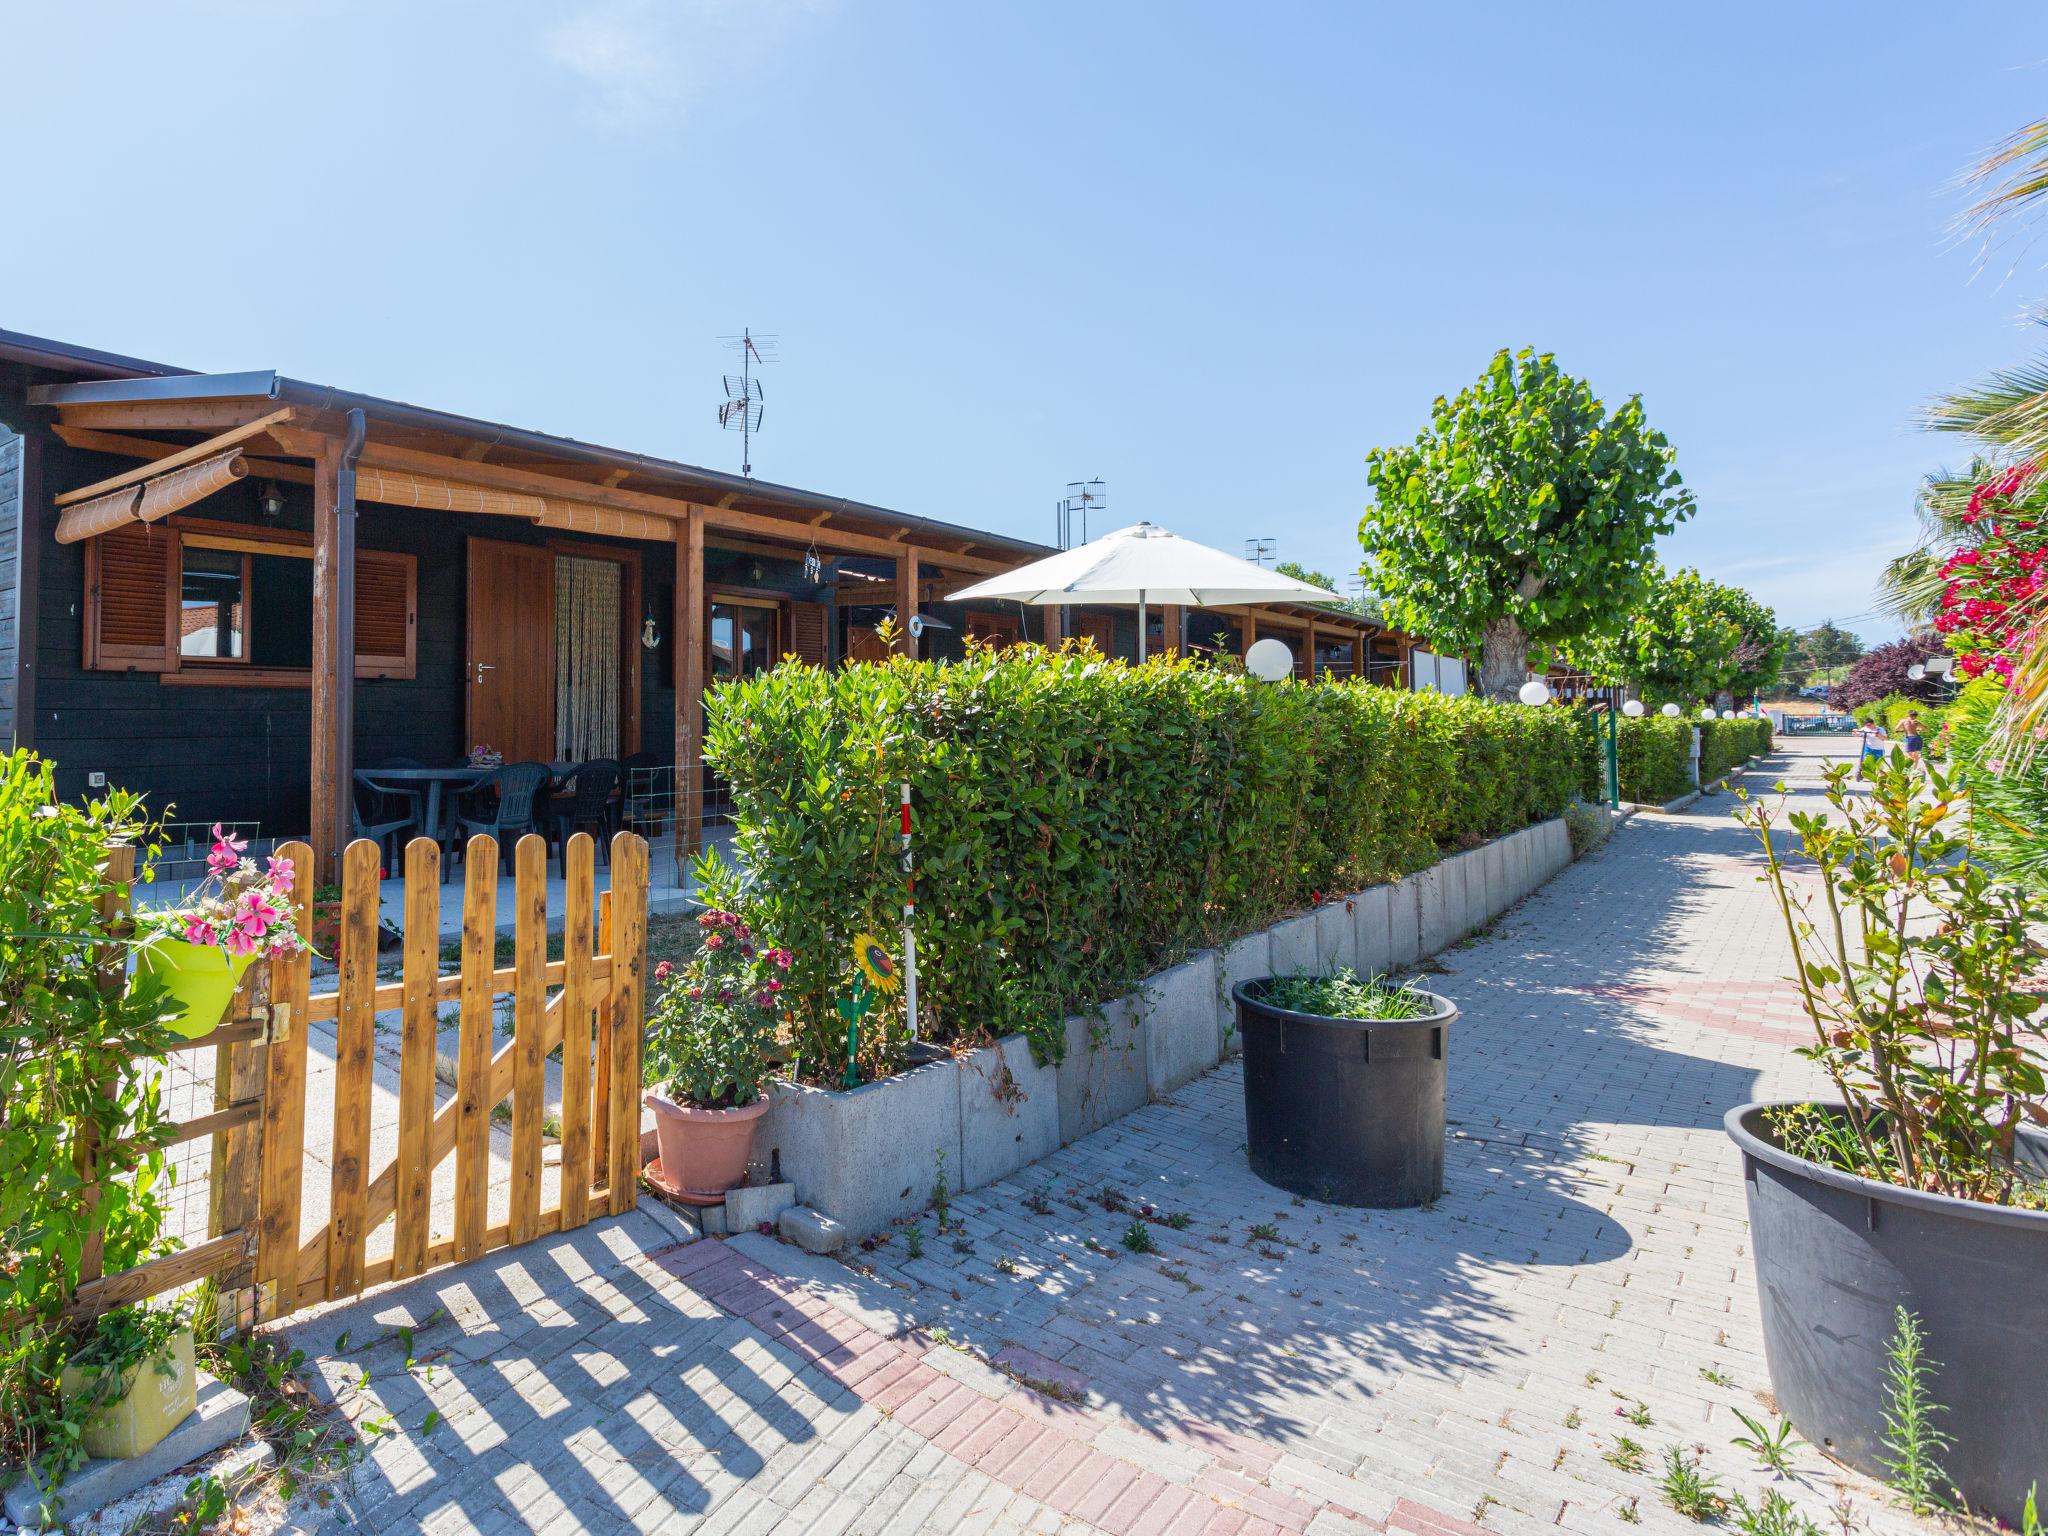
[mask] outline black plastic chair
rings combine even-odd
[[[353,837],[372,839],[378,843],[381,863],[388,870],[398,865],[397,851],[402,845],[406,831],[419,829],[419,798],[404,791],[356,782],[351,799]]]
[[[612,798],[620,780],[621,764],[610,759],[595,759],[578,765],[575,770],[573,794],[550,805],[557,849],[565,859],[567,841],[576,830],[594,827],[599,859],[609,864],[609,840],[606,834],[610,829],[613,812]]]
[[[534,802],[553,776],[548,764],[528,762],[504,765],[495,771],[484,787],[495,791],[495,798],[486,815],[481,809],[457,814],[464,847],[469,837],[488,833],[497,839],[501,869],[511,855],[518,834],[538,830]]]

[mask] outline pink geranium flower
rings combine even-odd
[[[287,895],[291,891],[295,877],[295,868],[292,859],[274,855],[269,858],[267,865],[267,875],[280,896]]]
[[[199,915],[187,915],[184,919],[184,938],[186,942],[198,945],[212,945],[215,941],[215,934],[210,925]]]
[[[250,933],[238,926],[227,933],[222,941],[222,946],[229,954],[237,956],[250,956],[255,954],[260,947],[258,936]]]

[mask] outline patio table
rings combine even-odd
[[[443,789],[451,786],[456,794],[476,787],[490,777],[496,769],[466,766],[435,768],[375,768],[354,770],[354,780],[372,791],[405,792],[423,786],[425,794],[423,834],[445,845],[447,840],[442,818]]]

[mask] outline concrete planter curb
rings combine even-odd
[[[1148,977],[1137,991],[1066,1021],[1066,1054],[1057,1066],[1039,1065],[1022,1035],[847,1092],[776,1084],[755,1139],[755,1166],[793,1184],[797,1205],[814,1209],[856,1241],[928,1207],[942,1152],[948,1186],[955,1194],[997,1181],[1151,1102],[1168,1096],[1237,1051],[1231,990],[1241,980],[1350,966],[1364,975],[1404,970],[1493,921],[1568,865],[1573,857],[1566,823],[1560,817],[1505,836],[1398,880],[1344,895]]]

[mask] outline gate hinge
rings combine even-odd
[[[263,1026],[262,1032],[254,1043],[268,1045],[282,1042],[290,1036],[290,1004],[272,1003],[257,1011],[255,1017]]]

